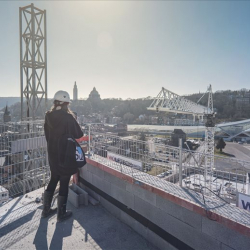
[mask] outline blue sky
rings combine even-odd
[[[48,96],[52,97],[57,90],[62,89],[68,91],[72,97],[74,81],[77,81],[79,97],[86,98],[95,85],[102,98],[137,98],[156,95],[164,87],[180,95],[195,93],[206,90],[208,85],[212,84],[213,90],[237,90],[243,88],[250,89],[250,1],[102,1],[33,1],[36,7],[47,10],[48,78]],[[20,96],[19,52],[19,8],[30,4],[30,1],[0,1],[0,85],[1,89],[0,96]]]

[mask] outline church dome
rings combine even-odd
[[[90,92],[89,97],[90,100],[100,100],[101,98],[100,99],[100,94],[98,92],[95,87],[94,87],[92,91]]]

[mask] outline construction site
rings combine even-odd
[[[43,199],[43,193],[50,178],[47,147],[44,131],[44,113],[48,110],[46,10],[41,10],[32,4],[19,8],[20,54],[21,120],[17,123],[6,120],[0,126],[0,249],[122,249],[210,249],[229,250],[250,249],[250,161],[215,154],[215,129],[212,85],[209,85],[202,98],[206,99],[207,107],[193,102],[163,87],[147,109],[156,112],[175,113],[192,115],[200,124],[204,124],[205,136],[204,141],[199,141],[196,151],[190,149],[182,132],[175,138],[177,146],[168,145],[158,140],[148,131],[144,142],[135,135],[118,136],[100,129],[97,124],[88,124],[82,128],[85,135],[80,144],[86,154],[87,164],[72,178],[69,193],[68,205],[75,213],[71,219],[59,225],[54,216],[47,220],[40,219]],[[58,193],[55,193],[53,203],[55,203]]]

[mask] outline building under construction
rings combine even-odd
[[[73,218],[61,224],[56,222],[56,216],[41,220],[41,203],[45,186],[50,176],[47,153],[47,148],[43,126],[44,121],[36,119],[39,114],[44,115],[43,110],[47,102],[46,11],[37,8],[32,4],[19,9],[20,41],[21,122],[8,122],[0,124],[0,190],[2,206],[0,206],[0,249],[129,249],[155,250],[160,249],[177,249],[248,250],[250,243],[250,185],[249,180],[250,162],[214,155],[214,142],[213,105],[210,85],[207,111],[206,134],[204,145],[199,147],[200,151],[195,152],[181,147],[184,135],[180,133],[178,147],[159,143],[151,139],[144,141],[131,137],[125,139],[111,133],[97,130],[88,123],[87,163],[72,180],[73,184],[69,188],[69,205],[74,212]],[[190,102],[163,88],[152,104],[148,109],[159,111],[187,112],[201,116],[204,114],[204,107]],[[95,101],[101,99],[94,87]],[[54,199],[59,195],[55,192]],[[220,170],[221,165],[226,169]]]

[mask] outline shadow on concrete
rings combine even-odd
[[[199,192],[195,192],[194,190],[186,189],[188,188],[183,188],[183,190],[191,199],[192,200],[199,205],[203,207],[204,207],[204,203],[202,199],[202,194]],[[198,193],[198,197],[197,195]]]
[[[154,250],[159,249],[148,242],[143,237],[139,235],[132,229],[123,223],[108,212],[105,208],[100,205],[96,206],[89,205],[88,207],[83,207],[77,210],[77,213],[74,213],[74,218],[79,226],[84,237],[83,240],[90,243],[93,247],[93,249],[111,249],[122,250],[126,249],[147,250]]]
[[[157,248],[150,244],[146,239],[139,235],[132,229],[116,218],[100,205],[98,206],[82,206],[76,210],[70,203],[66,206],[73,211],[73,216],[64,222],[56,223],[56,214],[48,218],[41,219],[42,207],[32,202],[32,204],[23,204],[14,211],[13,210],[5,217],[0,226],[0,249],[35,249],[42,250],[51,249],[55,250],[68,249],[90,249],[97,250],[101,249],[130,250],[156,250]],[[17,204],[13,201],[14,206]],[[7,213],[6,208],[4,213]]]
[[[48,246],[48,234],[47,236],[48,230],[48,226],[49,218],[40,218],[40,223],[37,229],[35,237],[33,243],[34,244],[36,249],[39,250],[45,250],[52,249],[61,250],[63,247],[63,239],[66,237],[70,236],[72,233],[73,222],[73,218],[71,218],[64,222],[58,223],[56,223],[56,225],[54,233],[51,240],[50,246]]]
[[[31,221],[35,212],[35,211],[32,212],[20,218],[5,226],[1,228],[1,230],[0,237],[9,233],[12,231],[13,231],[29,221]]]
[[[199,193],[200,195],[199,199],[196,197],[195,196],[193,192],[196,192],[187,189],[183,189],[186,194],[193,199],[196,203],[202,207],[207,211],[209,210],[210,211],[215,210],[222,207],[224,207],[229,204],[228,203],[222,199],[221,200],[218,196],[218,199],[220,199],[220,202],[206,203],[206,197],[205,200],[205,204],[201,193]]]
[[[73,220],[74,220],[72,216],[71,218],[63,222],[58,222],[56,223],[56,227],[53,235],[52,238],[49,249],[54,249],[61,250],[63,246],[63,238],[70,236],[72,234]],[[45,248],[40,248],[41,250]]]
[[[194,192],[195,193],[197,192],[186,189],[183,188],[184,192],[190,197],[191,197],[193,201],[194,201],[199,205],[207,210],[215,210],[219,208],[223,207],[229,203],[226,202],[222,199],[219,200],[221,201],[217,203],[213,203],[211,204],[212,203],[207,204],[205,198],[205,204],[203,198],[202,199],[202,195],[203,194],[199,193],[199,200],[196,196],[195,198]]]
[[[33,243],[35,246],[37,250],[43,250],[48,249],[47,238],[47,234],[48,222],[47,218],[41,218],[40,221],[35,237]]]
[[[3,221],[4,223],[5,218],[9,216],[9,214],[13,211],[16,206],[20,201],[22,198],[23,197],[19,197],[11,207],[5,215],[0,218],[0,227]]]
[[[2,227],[1,226],[0,233],[0,249],[6,249],[12,245],[13,244],[19,241],[27,232],[28,231],[33,229],[33,227],[32,223],[34,215],[36,211],[33,211],[21,217]],[[26,225],[28,224],[29,226]]]

